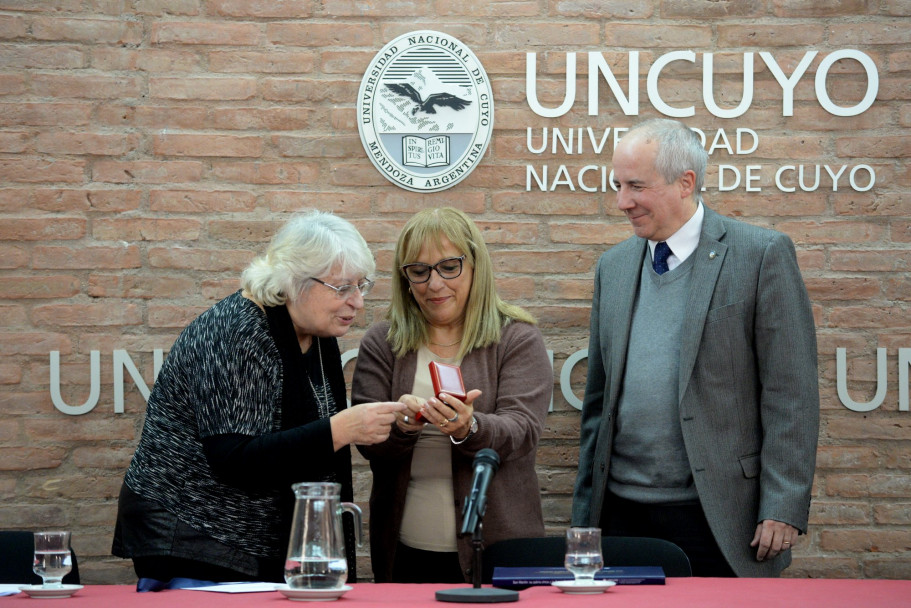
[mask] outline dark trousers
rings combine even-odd
[[[417,549],[398,543],[396,549],[393,565],[391,582],[398,583],[445,583],[456,584],[465,582],[465,578],[462,573],[457,552],[436,552]]]
[[[609,536],[653,537],[670,541],[681,547],[689,558],[694,577],[735,577],[736,575],[726,561],[716,542],[699,503],[655,504],[639,503],[621,498],[609,492],[605,496],[601,519],[602,535]]]

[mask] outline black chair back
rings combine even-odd
[[[643,537],[612,537],[604,536],[601,541],[605,567],[661,566],[667,577],[692,577],[689,559],[680,547],[673,543],[662,539]],[[542,537],[504,540],[493,544],[485,549],[482,558],[482,582],[490,584],[495,567],[548,567],[563,566],[565,554],[565,537]]]
[[[32,571],[34,552],[34,534],[29,531],[0,531],[0,584],[42,584],[42,579]],[[72,570],[63,579],[63,584],[79,584],[80,580],[76,555],[71,548],[72,556]]]

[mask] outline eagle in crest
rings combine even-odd
[[[407,83],[401,84],[393,83],[384,85],[395,94],[406,97],[416,104],[410,113],[415,116],[419,111],[429,114],[436,114],[435,106],[449,107],[457,111],[461,110],[472,103],[471,100],[465,100],[448,93],[438,93],[430,94],[425,101],[421,96],[417,90]]]

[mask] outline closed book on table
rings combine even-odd
[[[558,567],[495,567],[493,572],[492,583],[494,587],[517,589],[523,589],[532,586],[549,585],[557,581],[566,581],[573,580],[573,576],[567,569]],[[637,566],[635,567],[605,567],[595,574],[595,579],[613,581],[620,585],[665,585],[665,575],[662,567],[652,566]]]

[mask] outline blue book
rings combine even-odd
[[[560,567],[495,567],[493,572],[492,581],[493,586],[512,589],[522,589],[532,586],[549,585],[556,581],[573,580],[573,576],[567,569]],[[606,580],[613,581],[620,585],[665,585],[665,575],[662,567],[652,566],[637,566],[635,567],[605,567],[595,575],[595,580]]]

